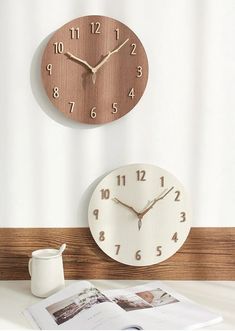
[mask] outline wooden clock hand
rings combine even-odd
[[[129,40],[129,38],[127,38],[124,42],[113,50],[108,52],[108,53],[93,69],[93,74],[95,74],[98,70],[99,69],[105,64],[103,63],[106,63],[112,54],[117,53]]]
[[[130,206],[116,198],[113,198],[113,202],[114,200],[115,202],[120,204],[124,206],[134,212],[137,216],[138,217],[139,217],[139,213],[131,206]]]
[[[154,201],[150,204],[151,205],[139,214],[142,216],[142,219],[144,215],[155,205],[157,201],[161,200],[175,188],[173,187],[172,186],[169,190],[165,189],[158,197],[153,200]]]

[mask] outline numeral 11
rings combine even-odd
[[[120,176],[122,175],[118,175],[117,178],[117,185],[119,186],[123,185],[124,187],[126,183],[126,179],[125,175]]]

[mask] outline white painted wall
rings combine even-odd
[[[87,205],[97,177],[121,165],[136,162],[152,163],[164,168],[176,175],[184,184],[192,199],[194,217],[192,226],[235,226],[235,43],[235,2],[230,0],[49,0],[0,0],[0,188],[0,227],[66,227],[87,226]],[[136,108],[120,120],[103,126],[93,127],[69,122],[53,108],[43,91],[40,80],[40,61],[43,48],[52,32],[68,21],[87,14],[98,14],[114,17],[132,28],[143,42],[149,58],[150,72],[147,90]]]

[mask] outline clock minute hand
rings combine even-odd
[[[131,206],[130,206],[116,198],[113,198],[113,202],[114,201],[117,203],[119,203],[132,211],[139,217],[139,213]]]
[[[107,62],[111,55],[113,55],[113,54],[118,52],[129,40],[129,38],[127,38],[123,43],[111,51],[109,51],[107,55],[94,67],[92,72],[93,72],[94,75],[98,70],[99,69]]]
[[[169,189],[170,190],[165,189],[158,197],[154,199],[152,203],[151,202],[150,206],[140,213],[141,216],[143,217],[149,210],[153,208],[153,207],[156,203],[156,202],[165,198],[165,196],[169,194],[174,188],[174,186]]]

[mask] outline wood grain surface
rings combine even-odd
[[[118,119],[126,114],[138,103],[144,92],[148,78],[148,62],[146,53],[141,42],[134,32],[121,22],[105,16],[84,16],[67,23],[56,31],[48,42],[43,55],[41,68],[42,80],[45,90],[49,98],[56,108],[69,118],[75,121],[90,124],[103,124]],[[106,60],[96,73],[95,84],[92,78],[92,72],[90,66],[94,68],[104,60]],[[71,29],[79,29],[79,38],[71,38]],[[106,62],[108,53],[116,49],[125,42],[127,41],[121,49],[111,55]],[[92,33],[92,24],[99,24],[97,33]],[[128,95],[133,88],[133,96]],[[116,32],[118,28],[118,39]]]
[[[235,280],[235,227],[231,228],[192,228],[188,240],[178,252],[169,259],[159,264],[148,267],[132,267],[121,264],[113,260],[104,254],[97,246],[92,238],[88,228],[0,228],[0,280],[14,280],[29,279],[27,264],[32,251],[41,248],[49,247],[58,248],[63,242],[67,243],[67,248],[64,255],[65,278],[70,279],[132,279],[199,280]]]

